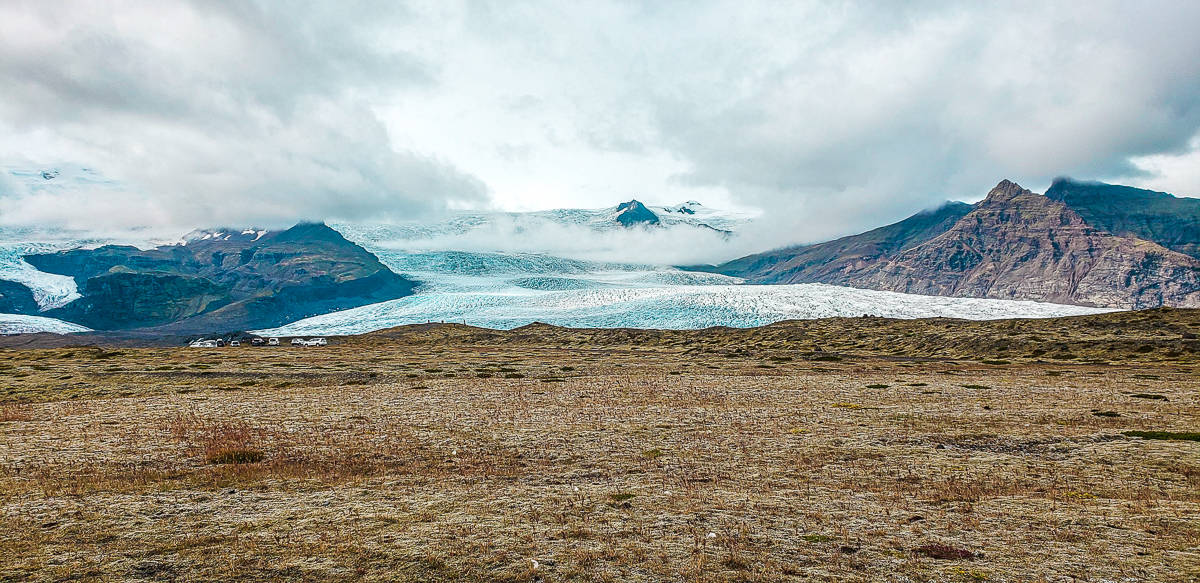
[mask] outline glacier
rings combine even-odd
[[[790,319],[869,315],[896,318],[944,317],[974,319],[1033,318],[1092,314],[1113,310],[1026,301],[939,297],[856,289],[820,284],[764,285],[684,285],[632,287],[598,287],[564,290],[533,290],[497,281],[494,289],[421,293],[405,298],[309,318],[277,328],[257,332],[272,336],[357,334],[407,324],[434,322],[454,322],[495,329],[509,329],[535,322],[571,327],[693,329],[715,326],[753,327]]]
[[[46,310],[62,306],[79,297],[76,282],[72,277],[47,273],[38,270],[21,258],[27,254],[50,252],[72,247],[76,242],[68,239],[57,242],[30,242],[21,229],[0,229],[0,279],[17,282],[30,289],[41,310]]]

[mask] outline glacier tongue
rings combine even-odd
[[[61,320],[39,316],[8,314],[0,314],[0,335],[45,332],[64,334],[89,331],[88,328]]]
[[[41,311],[60,307],[80,297],[75,280],[68,276],[47,273],[40,271],[21,259],[21,255],[32,251],[27,249],[13,248],[0,248],[0,279],[16,282],[26,286],[30,289]]]
[[[571,327],[619,327],[687,329],[715,326],[751,327],[789,319],[871,315],[898,318],[946,317],[972,319],[1067,316],[1112,311],[1103,309],[1023,301],[938,297],[853,289],[821,284],[799,284],[791,285],[680,285],[645,287],[614,287],[544,291],[505,286],[497,289],[424,294],[309,318],[275,329],[260,331],[268,335],[355,334],[406,324],[446,321],[507,330],[536,321]]]

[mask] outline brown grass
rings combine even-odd
[[[811,336],[789,351],[774,329],[711,333],[736,344],[689,343],[687,334],[602,331],[588,344],[586,332],[530,328],[509,333],[500,345],[485,333],[451,326],[367,336],[318,350],[59,349],[0,352],[0,366],[27,374],[7,380],[0,435],[0,579],[350,580],[507,581],[761,581],[794,580],[1029,581],[1123,579],[1184,582],[1200,577],[1200,456],[1195,441],[1132,438],[1122,432],[1194,432],[1200,413],[1196,362],[1185,357],[1120,364],[1042,363],[1005,354],[1005,366],[966,359],[896,358],[886,336],[848,337],[865,346],[833,360],[809,358]],[[1164,395],[1167,399],[1133,399],[1135,393]],[[947,334],[940,320],[925,325]]]

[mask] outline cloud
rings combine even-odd
[[[866,3],[816,12],[805,27],[803,17],[753,20],[753,30],[767,45],[741,58],[737,81],[722,86],[697,84],[657,97],[657,118],[665,143],[691,165],[679,178],[687,184],[725,187],[749,204],[790,210],[802,241],[875,225],[949,198],[978,198],[1003,177],[1036,187],[1063,173],[1088,178],[1142,180],[1130,158],[1182,148],[1200,127],[1200,45],[1189,24],[1200,19],[1200,4],[1159,2],[1146,5],[1100,2],[1083,11],[1072,5],[1011,3],[998,6],[919,4],[882,14]],[[734,68],[733,58],[723,52],[712,67]],[[729,33],[735,40],[750,31],[733,24]]]
[[[408,252],[450,251],[517,253],[533,253],[587,261],[649,265],[680,265],[715,264],[761,250],[762,241],[752,231],[740,229],[731,237],[713,229],[683,224],[667,226],[598,229],[588,224],[571,224],[526,215],[496,214],[488,217],[486,222],[462,232],[450,232],[383,242],[385,247]]]
[[[20,206],[38,218],[73,213],[76,220],[130,220],[129,205],[157,220],[211,224],[320,218],[355,220],[399,219],[448,207],[605,207],[630,197],[663,205],[694,198],[714,207],[764,208],[766,221],[754,231],[766,246],[821,239],[876,226],[950,199],[977,199],[1003,177],[1037,190],[1059,175],[1170,187],[1181,194],[1200,194],[1189,145],[1200,129],[1200,3],[1185,1],[1059,3],[675,2],[522,2],[306,3],[302,5],[194,1],[76,3],[67,8],[25,2],[0,8],[0,156],[90,164],[128,185],[130,193],[99,201],[25,197]]]
[[[0,154],[6,161],[48,165],[72,163],[94,166],[128,187],[125,191],[78,190],[28,194],[5,202],[5,219],[112,226],[144,221],[182,225],[235,224],[281,224],[302,219],[402,218],[455,205],[487,202],[486,185],[431,153],[396,148],[371,103],[396,91],[423,90],[435,83],[436,67],[380,40],[414,23],[407,13],[374,8],[380,3],[343,3],[299,8],[264,2],[78,2],[69,7],[32,3],[7,4],[0,12],[0,81],[7,95],[0,103]]]

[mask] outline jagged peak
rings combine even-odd
[[[1005,179],[999,183],[990,191],[985,199],[984,203],[995,202],[1004,202],[1009,201],[1019,196],[1030,192],[1011,180]]]

